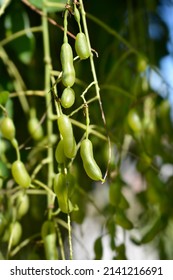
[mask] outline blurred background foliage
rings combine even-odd
[[[103,259],[104,249],[103,236],[108,236],[110,250],[113,254],[113,259],[124,259],[128,258],[126,253],[127,247],[125,235],[128,234],[130,241],[136,246],[143,246],[147,244],[157,252],[157,259],[173,259],[172,251],[173,209],[172,199],[173,195],[173,140],[171,114],[171,105],[172,85],[166,80],[168,68],[163,74],[160,67],[162,59],[172,54],[169,27],[163,19],[161,11],[166,7],[172,8],[172,1],[129,0],[121,1],[84,1],[91,45],[94,50],[94,60],[101,93],[101,99],[108,129],[105,130],[98,102],[92,102],[89,106],[91,124],[96,125],[96,129],[104,135],[108,134],[111,140],[112,155],[110,161],[108,176],[105,183],[101,185],[93,183],[85,174],[78,154],[73,163],[72,172],[76,179],[76,185],[73,199],[80,209],[71,214],[72,230],[76,223],[82,225],[89,214],[88,205],[92,204],[95,209],[95,217],[101,217],[100,228],[93,246],[92,258]],[[0,35],[0,101],[14,121],[16,129],[16,137],[20,145],[22,159],[30,173],[46,156],[47,151],[46,126],[45,121],[47,108],[45,102],[44,93],[44,52],[41,25],[41,15],[37,12],[42,10],[44,1],[10,1],[3,12],[3,5],[5,1],[1,0]],[[30,205],[27,213],[19,219],[23,230],[21,242],[7,253],[9,259],[45,259],[40,233],[40,229],[46,218],[46,196],[28,189]],[[6,192],[14,187],[10,169],[11,164],[15,159],[15,152],[12,146],[1,135],[0,144],[0,239],[0,249],[2,257],[6,258],[9,239],[4,237],[12,220],[13,214],[16,208],[15,193],[13,199]],[[60,49],[63,38],[63,33],[59,26],[63,26],[63,5],[62,8],[51,7],[47,8],[49,18],[56,22],[58,26],[49,21],[49,41],[53,70],[61,71],[60,56]],[[76,95],[76,102],[73,111],[82,105],[81,93],[92,80],[90,65],[88,61],[76,61],[75,66],[77,81],[74,87]],[[94,135],[90,135],[94,146],[94,153],[96,160],[104,173],[107,167],[108,159],[108,142]],[[31,115],[31,107],[35,108],[35,112],[39,120],[43,119],[42,124],[44,132],[44,137],[40,142],[35,141],[30,137],[27,126],[28,121]],[[62,221],[66,221],[66,215],[61,213],[54,219],[59,223],[62,238],[67,250],[67,231]],[[71,13],[68,18],[68,29],[72,35],[77,35],[78,27]],[[51,144],[54,150],[59,137],[57,127],[55,123]],[[44,165],[37,177],[42,183],[47,181],[47,170]],[[85,123],[84,111],[80,110],[71,117],[80,122]],[[74,131],[77,142],[81,139],[84,131],[74,125]],[[88,93],[88,98],[96,96],[93,86]],[[120,243],[117,235],[120,228],[124,237]],[[4,102],[3,95],[7,90],[10,94],[8,100]],[[60,82],[56,87],[60,96],[63,89]],[[69,41],[74,49],[74,39],[69,35]],[[64,5],[65,1],[54,0],[50,1]],[[104,199],[100,200],[99,192],[103,192]],[[81,246],[86,246],[84,241],[80,239]],[[72,110],[66,109],[65,113],[70,114]],[[3,110],[0,110],[0,117],[3,117]],[[57,168],[55,163],[55,173]]]

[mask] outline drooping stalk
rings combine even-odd
[[[45,70],[45,80],[44,84],[45,98],[47,110],[47,117],[46,121],[47,129],[47,133],[48,143],[51,139],[51,137],[53,133],[53,124],[51,118],[52,112],[53,112],[51,99],[51,95],[48,93],[51,87],[50,77],[51,67],[52,69],[51,61],[49,39],[49,33],[46,8],[45,10],[44,8],[44,14],[42,17],[43,37],[44,54]],[[52,184],[54,168],[53,163],[53,149],[51,145],[48,146],[47,155],[48,160],[49,158],[48,167],[48,171],[47,184],[48,188],[52,189]],[[50,220],[51,216],[52,210],[51,208],[53,204],[54,200],[54,196],[49,193],[48,192],[47,198],[48,196],[47,204],[48,202],[48,217]]]
[[[107,176],[108,171],[111,158],[111,144],[110,139],[107,128],[106,121],[103,108],[101,99],[100,94],[100,88],[98,82],[95,66],[93,57],[93,53],[91,51],[91,47],[88,30],[86,19],[86,15],[83,3],[83,0],[79,0],[80,6],[81,11],[82,19],[84,30],[89,48],[91,53],[90,58],[90,62],[91,70],[93,77],[93,81],[95,85],[96,96],[97,96],[100,108],[102,118],[103,122],[104,125],[107,132],[108,149],[108,160],[107,169],[105,173],[104,179],[104,181]]]

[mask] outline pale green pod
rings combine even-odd
[[[63,138],[64,150],[65,156],[69,158],[74,158],[76,154],[76,143],[74,138],[72,125],[70,119],[65,115],[63,114],[59,116],[58,121],[58,126],[61,134]]]
[[[15,160],[17,161],[13,162],[11,169],[13,177],[17,184],[18,184],[22,187],[25,188],[29,187],[30,183],[31,183],[31,179],[26,169],[24,163],[19,160]]]
[[[102,176],[102,175],[101,171],[94,158],[93,153],[93,149],[92,142],[88,139],[86,139],[82,141],[80,149],[80,153],[83,163],[84,168],[88,176],[93,180],[99,181],[99,180],[103,181]]]
[[[62,83],[63,83],[65,87],[72,87],[75,81],[75,71],[73,63],[73,54],[72,49],[69,43],[64,43],[61,47],[60,57],[62,68]]]
[[[86,38],[85,34],[83,32],[79,32],[76,37],[75,44],[75,49],[77,54],[80,58],[81,60],[86,59],[90,56],[90,52]]]

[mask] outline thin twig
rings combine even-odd
[[[21,0],[22,2],[35,12],[41,16],[45,15],[44,14],[41,10],[38,9],[27,1],[28,0]],[[51,18],[47,16],[46,15],[47,20],[53,25],[56,26],[63,31],[64,31],[64,27],[57,23],[56,21]],[[72,32],[67,31],[67,34],[71,37],[75,39],[77,37],[71,33]]]
[[[108,148],[108,159],[107,168],[104,176],[103,181],[104,182],[107,176],[109,169],[109,167],[111,159],[111,143],[109,135],[109,131],[108,130],[105,116],[104,112],[100,95],[100,89],[98,83],[95,67],[93,56],[93,55],[91,52],[90,59],[91,70],[92,72],[93,78],[95,85],[96,95],[98,98],[99,105],[100,107],[101,115],[105,129],[107,134]],[[88,31],[86,19],[86,15],[83,4],[83,0],[79,0],[82,17],[82,18],[84,29],[86,36],[88,45],[91,51],[91,46]]]
[[[67,215],[68,225],[68,237],[69,245],[70,259],[71,261],[73,259],[73,255],[72,240],[71,225],[70,214]]]

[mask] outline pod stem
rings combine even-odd
[[[6,108],[0,104],[0,107],[6,116],[8,115],[7,112]]]
[[[80,96],[82,97],[84,101],[84,106],[83,104],[84,107],[86,119],[86,137],[88,140],[89,132],[90,119],[89,116],[89,107],[85,99],[84,95]]]
[[[61,106],[59,100],[59,98],[56,98],[58,95],[57,89],[55,85],[56,85],[56,81],[53,75],[51,78],[51,80],[53,85],[52,88],[53,93],[54,97],[55,111],[56,109],[57,116],[60,116],[62,113]]]
[[[81,98],[82,98],[84,102],[84,106],[86,118],[86,138],[88,139],[89,132],[90,128],[89,127],[90,123],[89,112],[89,108],[88,103],[85,98],[85,95],[90,88],[95,84],[95,82],[91,82],[93,83],[90,83],[86,89],[84,91],[81,96]]]
[[[76,6],[75,2],[74,4],[74,16],[79,28],[79,32],[82,32],[82,30],[80,22],[80,13]]]
[[[42,21],[43,33],[44,56],[45,66],[45,83],[44,88],[45,92],[49,92],[51,85],[51,78],[50,80],[52,67],[51,61],[49,39],[49,31],[48,27],[47,12],[45,8],[43,11]],[[53,126],[51,118],[53,112],[51,99],[51,95],[49,94],[45,94],[45,98],[47,109],[47,124],[46,122],[47,128],[47,130],[48,142],[51,137],[53,133]],[[48,163],[48,170],[47,185],[50,190],[51,190],[52,186],[54,169],[53,160],[53,148],[50,144],[47,151],[47,157],[50,161]],[[52,206],[54,203],[54,195],[49,192],[47,193],[48,217],[50,219],[51,219],[52,211]]]
[[[61,256],[62,260],[65,260],[65,254],[64,249],[63,242],[60,229],[59,228],[58,224],[56,225],[58,238],[59,243]]]
[[[71,227],[71,223],[70,214],[68,214],[67,217],[68,231],[68,239],[69,245],[70,259],[71,261],[73,259],[73,255],[72,240],[72,236]]]
[[[68,15],[68,10],[67,6],[69,5],[69,1],[67,1],[65,13],[64,11],[64,37],[63,41],[64,43],[68,43],[67,31],[68,21],[67,19]]]
[[[86,137],[88,140],[89,132],[90,119],[89,116],[89,108],[87,103],[85,103],[85,107],[86,121]]]
[[[11,141],[11,143],[15,149],[16,150],[17,160],[20,161],[20,153],[18,143],[16,139],[14,137]]]

